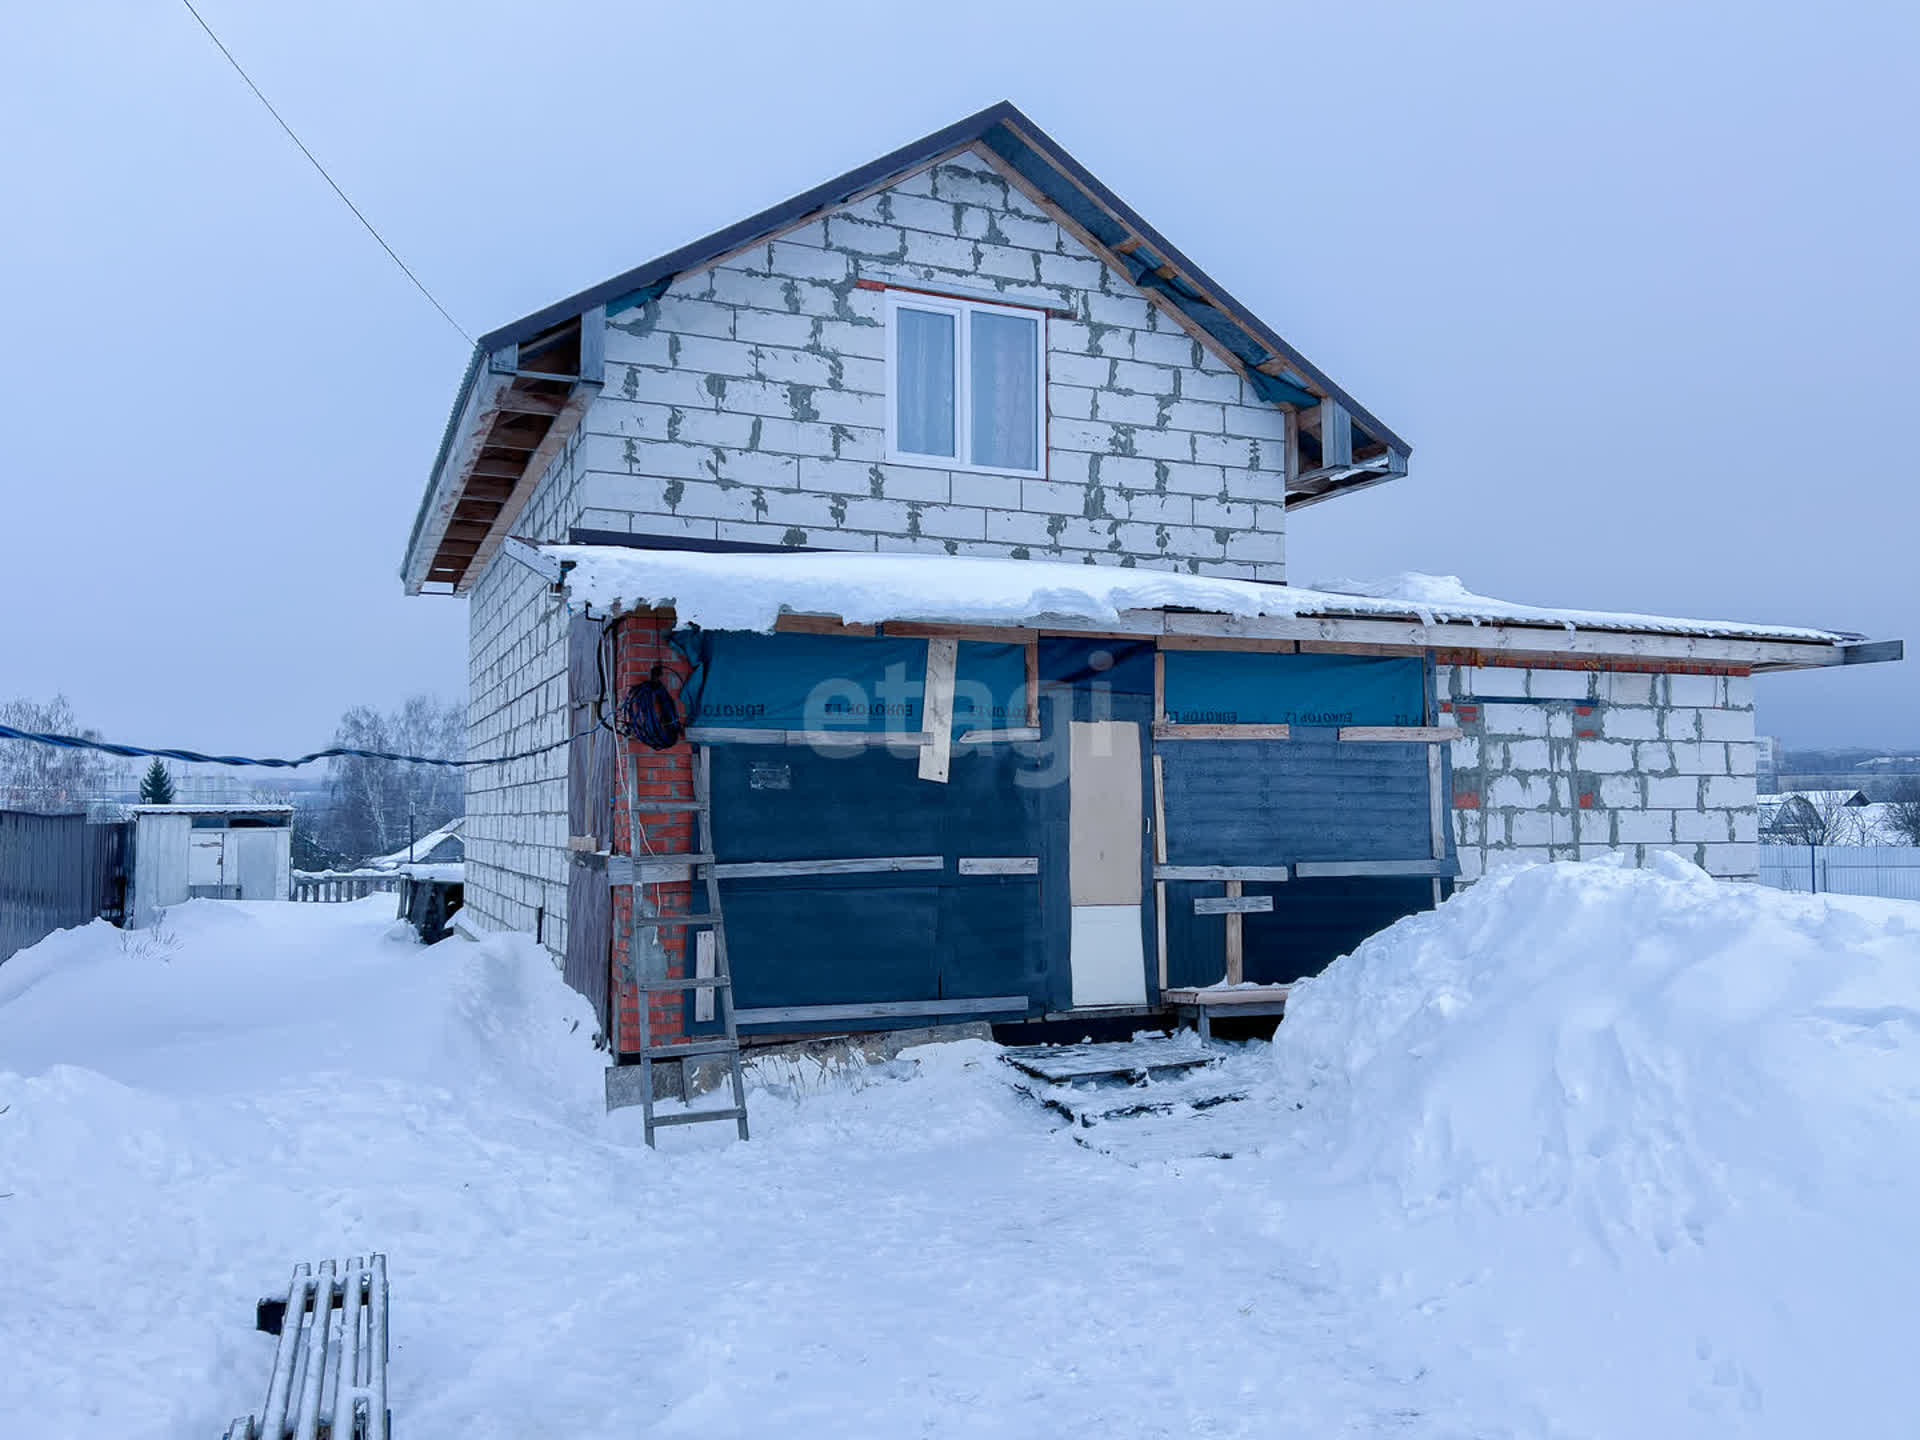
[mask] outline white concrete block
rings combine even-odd
[[[1679,741],[1690,741],[1700,739],[1700,710],[1693,707],[1673,707],[1661,711],[1663,738]]]
[[[1644,803],[1667,803],[1662,801],[1650,801],[1643,793],[1643,786],[1650,786],[1655,782],[1636,773],[1627,773],[1600,776],[1597,800],[1602,809],[1638,808]]]
[[[1497,736],[1542,737],[1546,736],[1546,712],[1538,706],[1519,704],[1486,704],[1482,711],[1484,734],[1490,738]]]
[[[1598,710],[1599,727],[1602,735],[1610,739],[1633,740],[1651,740],[1661,738],[1659,712],[1649,708],[1636,708],[1606,705]]]
[[[1630,771],[1635,768],[1635,749],[1633,745],[1623,742],[1597,740],[1579,742],[1576,752],[1576,762],[1581,770],[1599,773]]]
[[[1591,698],[1595,682],[1593,675],[1587,672],[1569,670],[1529,668],[1526,672],[1527,694],[1534,698],[1586,700]]]
[[[1726,774],[1726,750],[1724,745],[1716,743],[1686,742],[1673,742],[1670,747],[1673,755],[1673,767],[1679,774],[1717,776]]]
[[[1703,847],[1706,855],[1705,869],[1716,876],[1744,878],[1756,875],[1758,870],[1758,845],[1737,843],[1709,844]]]
[[[1722,811],[1688,811],[1676,813],[1674,821],[1674,839],[1685,842],[1709,842],[1724,843],[1734,840],[1731,821],[1733,812]]]
[[[1756,787],[1753,777],[1715,776],[1706,780],[1703,795],[1704,804],[1709,808],[1740,809],[1753,809],[1756,804]]]
[[[1665,810],[1620,811],[1613,816],[1615,844],[1664,843],[1674,840],[1674,812]]]
[[[1718,709],[1700,711],[1701,738],[1705,740],[1717,740],[1749,743],[1754,737],[1754,711]]]
[[[1653,675],[1623,672],[1608,672],[1602,677],[1601,696],[1611,704],[1625,706],[1647,706],[1653,703]]]
[[[1502,768],[1514,772],[1551,769],[1552,761],[1548,742],[1542,739],[1508,742],[1502,746]]]
[[[1697,809],[1700,803],[1701,779],[1693,776],[1647,776],[1644,781],[1646,805],[1682,809]]]
[[[1694,675],[1674,674],[1666,677],[1669,691],[1668,704],[1678,707],[1712,707],[1720,704],[1722,700],[1720,677],[1708,675]]]

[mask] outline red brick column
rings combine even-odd
[[[647,800],[693,800],[692,748],[684,741],[668,750],[656,751],[637,741],[623,738],[618,742],[614,788],[614,848],[644,858],[649,843],[655,853],[688,852],[694,848],[695,822],[689,812],[648,812]],[[675,624],[672,611],[632,613],[616,622],[615,705],[660,664],[664,683],[677,697],[691,667],[667,639]],[[639,992],[628,969],[632,890],[620,886],[613,891],[613,962],[614,1028],[617,1050],[627,1054],[640,1049]],[[654,1044],[671,1043],[684,1037],[684,997],[668,991],[651,996],[651,1021]],[[690,878],[635,887],[658,914],[686,914],[689,908],[693,882]],[[685,926],[657,931],[670,978],[684,976],[688,940]],[[627,808],[627,757],[637,760],[635,803],[646,845],[631,840]]]

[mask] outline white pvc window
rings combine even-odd
[[[901,463],[1032,476],[1044,475],[1044,312],[893,290],[887,297],[888,459]]]

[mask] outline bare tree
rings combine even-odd
[[[1778,843],[1813,846],[1859,845],[1867,840],[1864,810],[1846,803],[1854,791],[1829,790],[1789,794],[1782,799],[1769,836]]]
[[[458,769],[349,756],[330,761],[330,800],[318,844],[342,854],[369,857],[390,853],[406,845],[410,831],[421,835],[464,813],[464,774]],[[422,694],[408,699],[399,709],[387,714],[368,706],[356,706],[344,714],[332,742],[337,747],[458,760],[465,752],[465,717],[461,706]]]
[[[0,740],[0,808],[58,812],[82,809],[116,785],[122,771],[118,762],[101,752],[52,746],[29,741]],[[19,730],[100,739],[98,731],[82,728],[67,698],[58,694],[46,704],[22,698],[0,704],[0,722]]]
[[[1906,779],[1896,785],[1885,808],[1886,825],[1904,844],[1920,846],[1920,779]]]

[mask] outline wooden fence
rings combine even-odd
[[[130,848],[127,824],[90,824],[83,814],[56,815],[0,810],[0,962],[60,928],[84,924],[97,917],[119,924],[124,922]]]
[[[386,871],[342,872],[315,872],[293,871],[291,879],[291,898],[296,901],[330,903],[357,900],[376,893],[397,893],[406,877],[398,872]]]

